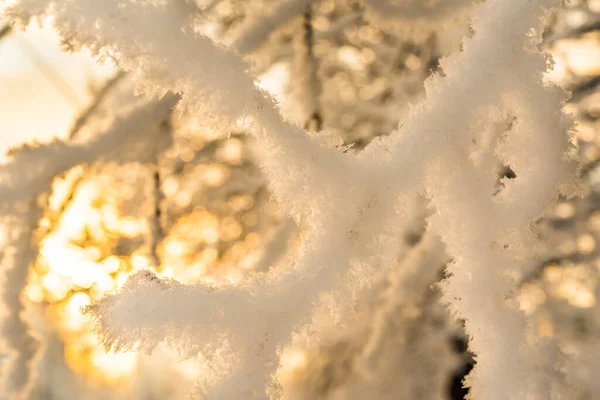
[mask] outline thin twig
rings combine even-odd
[[[320,106],[321,83],[318,74],[318,61],[314,53],[314,32],[312,24],[313,14],[311,1],[308,5],[303,17],[304,40],[306,53],[305,67],[309,69],[307,74],[310,81],[307,88],[308,94],[308,99],[310,110],[309,119],[307,120],[305,128],[309,129],[314,126],[314,131],[321,131],[323,127],[323,119]]]
[[[160,266],[161,262],[157,249],[159,244],[165,236],[161,221],[162,218],[161,203],[163,199],[163,194],[161,188],[161,180],[160,169],[157,162],[154,168],[153,177],[153,191],[154,211],[150,223],[150,232],[149,249],[151,261],[153,266],[156,267]]]

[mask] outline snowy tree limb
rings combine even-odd
[[[236,56],[191,31],[190,6],[182,0],[127,2],[112,0],[99,4],[91,0],[56,2],[21,0],[8,15],[14,19],[27,21],[32,15],[52,15],[59,31],[80,46],[89,46],[97,55],[114,58],[121,68],[135,72],[139,83],[153,94],[172,89],[183,94],[184,106],[201,116],[230,122],[245,116],[266,160],[262,166],[287,212],[309,222],[311,229],[298,256],[284,267],[260,274],[235,287],[186,286],[143,272],[133,277],[121,292],[91,307],[106,345],[118,348],[152,348],[162,341],[202,355],[208,360],[218,358],[220,370],[198,385],[209,398],[236,399],[264,389],[277,361],[277,347],[285,344],[298,325],[307,325],[315,310],[326,310],[335,320],[352,314],[357,291],[392,265],[400,247],[397,239],[406,221],[406,197],[425,190],[436,213],[431,219],[431,228],[441,237],[454,261],[449,268],[452,275],[444,286],[444,297],[456,314],[465,319],[471,350],[477,354],[477,365],[469,379],[474,397],[489,399],[545,398],[553,385],[539,367],[540,347],[528,339],[527,321],[512,297],[516,284],[507,277],[507,270],[524,271],[531,256],[523,242],[531,237],[528,224],[542,212],[573,169],[564,161],[569,125],[560,112],[564,96],[560,91],[542,87],[540,74],[547,68],[547,59],[540,55],[530,37],[538,38],[542,17],[560,2],[552,0],[490,0],[475,9],[473,21],[474,37],[464,42],[464,51],[443,61],[444,78],[437,76],[426,82],[427,101],[415,108],[406,122],[390,138],[378,140],[356,157],[330,150],[281,117],[272,99],[256,88],[245,64]],[[518,177],[496,194],[498,176],[472,164],[473,142],[478,140],[479,127],[490,128],[505,109],[517,119],[516,128],[493,148],[499,159],[514,169]],[[512,238],[506,251],[502,238]],[[328,301],[327,293],[333,292],[337,301]],[[380,343],[376,332],[370,342]]]

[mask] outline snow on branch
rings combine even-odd
[[[107,161],[126,162],[138,162],[140,155],[135,152],[135,143],[142,137],[146,138],[148,134],[152,136],[160,133],[156,126],[156,122],[168,119],[177,101],[177,96],[169,95],[162,100],[150,103],[135,110],[128,116],[118,118],[110,129],[87,141],[69,143],[57,140],[47,144],[26,145],[9,151],[8,156],[8,162],[0,166],[0,194],[5,204],[15,203],[47,192],[54,177],[77,165],[92,162],[102,157]]]
[[[464,51],[442,61],[443,74],[426,81],[427,100],[414,108],[400,129],[389,137],[375,141],[357,156],[335,152],[281,117],[271,97],[257,89],[241,58],[193,32],[193,8],[182,0],[145,1],[97,0],[62,1],[20,0],[7,14],[14,21],[26,22],[33,16],[52,16],[58,31],[76,47],[87,46],[100,57],[109,57],[137,76],[139,85],[154,94],[171,90],[182,94],[183,106],[203,117],[231,122],[244,117],[263,152],[263,167],[275,193],[288,213],[305,220],[310,227],[297,254],[282,266],[254,276],[237,286],[184,286],[145,271],[134,276],[121,291],[89,308],[107,347],[152,349],[163,340],[189,354],[198,352],[211,367],[196,387],[206,398],[237,399],[260,393],[269,386],[278,361],[278,352],[299,328],[307,326],[318,341],[323,317],[337,325],[353,314],[361,290],[390,270],[402,248],[399,234],[410,224],[409,200],[417,193],[425,193],[434,212],[428,229],[439,235],[453,261],[444,288],[444,299],[465,322],[477,364],[468,381],[474,398],[501,399],[547,398],[553,383],[540,365],[540,348],[528,335],[527,322],[513,296],[516,285],[508,273],[523,274],[532,256],[528,241],[533,240],[529,225],[556,196],[556,190],[574,172],[571,164],[565,162],[570,124],[560,112],[565,94],[541,84],[541,74],[550,63],[537,49],[543,17],[560,2],[552,0],[490,0],[475,9],[473,19],[474,38],[464,40]],[[361,366],[370,370],[387,335],[382,322],[369,337]],[[487,154],[515,171],[517,178],[509,182],[476,160]],[[505,122],[505,114],[517,119],[507,132],[497,127]],[[376,318],[386,321],[386,308]]]
[[[471,335],[471,348],[477,355],[477,365],[469,380],[474,398],[526,398],[533,388],[549,390],[553,384],[538,374],[540,366],[536,364],[535,347],[530,347],[526,320],[511,299],[516,284],[508,276],[509,269],[521,273],[528,268],[526,260],[531,257],[526,240],[530,239],[529,222],[539,216],[556,195],[556,190],[574,171],[574,165],[563,162],[568,146],[569,121],[560,112],[566,97],[559,89],[543,87],[540,76],[549,62],[536,49],[530,30],[535,29],[534,39],[539,39],[542,17],[558,2],[546,1],[512,2],[496,0],[476,9],[473,19],[474,38],[464,41],[464,51],[441,61],[446,77],[436,76],[426,83],[428,102],[415,109],[412,115],[392,140],[392,161],[396,171],[410,172],[410,181],[403,179],[401,184],[409,183],[419,190],[423,181],[437,213],[432,219],[433,228],[438,231],[455,261],[449,267],[451,275],[445,286],[445,299],[466,323],[467,332]],[[497,177],[493,170],[481,170],[469,161],[473,143],[479,140],[481,120],[487,130],[497,122],[497,115],[505,109],[516,117],[515,128],[493,146],[502,162],[516,172],[517,178],[511,182],[503,181],[501,191],[497,196]],[[368,149],[365,154],[378,154],[378,148]]]
[[[358,240],[362,233],[368,241],[373,235],[361,231],[355,219],[344,221],[343,214],[322,220],[323,226],[337,226],[334,232],[317,226],[303,242],[302,259],[287,261],[290,265],[272,269],[266,274],[260,274],[240,285],[209,288],[203,285],[182,286],[173,281],[163,280],[146,271],[138,274],[117,295],[105,298],[89,309],[98,321],[98,327],[105,344],[117,348],[138,348],[150,350],[164,340],[186,354],[200,351],[207,360],[218,349],[219,354],[233,352],[238,360],[236,364],[226,363],[220,376],[210,377],[203,393],[210,398],[234,399],[249,391],[264,390],[277,363],[277,348],[286,343],[297,324],[311,315],[317,296],[345,283],[338,278],[352,261],[373,265],[376,273],[377,265],[384,266],[391,262],[391,253],[386,256],[385,247],[392,240],[373,243],[373,251],[351,247],[351,240]],[[368,222],[385,226],[394,212]],[[336,307],[338,313],[348,313],[349,302]],[[360,279],[369,280],[369,275],[361,271]],[[339,290],[349,290],[344,285]],[[353,294],[347,293],[346,300]],[[188,307],[194,303],[198,307]],[[215,348],[215,343],[223,343]]]
[[[158,143],[158,135],[164,134],[158,122],[168,119],[179,97],[170,94],[160,101],[151,102],[139,107],[126,117],[117,120],[110,129],[87,141],[70,143],[56,141],[46,144],[27,145],[9,151],[8,162],[0,166],[0,223],[3,229],[2,255],[0,270],[3,274],[2,291],[2,301],[7,311],[0,321],[5,344],[4,350],[8,351],[9,361],[2,369],[4,380],[0,392],[12,398],[27,398],[34,384],[38,344],[31,334],[23,316],[24,306],[21,296],[26,283],[30,267],[37,259],[37,241],[35,235],[41,211],[38,205],[39,197],[50,192],[54,177],[60,175],[79,164],[87,164],[100,160],[122,162],[144,162],[144,156],[137,151],[137,142],[150,139],[150,143]]]
[[[170,90],[182,94],[181,108],[193,110],[198,117],[214,123],[230,123],[243,118],[248,119],[248,129],[255,135],[265,171],[278,198],[291,214],[306,217],[303,205],[313,202],[316,194],[306,191],[313,182],[319,182],[324,188],[340,178],[340,172],[349,168],[342,155],[329,149],[317,140],[306,135],[302,129],[284,120],[279,113],[273,99],[255,86],[254,78],[248,75],[248,67],[238,55],[219,46],[206,37],[193,31],[193,18],[198,9],[183,0],[171,0],[159,2],[147,1],[136,2],[113,0],[103,1],[101,5],[95,0],[61,1],[25,0],[18,2],[7,10],[7,16],[14,22],[25,24],[32,18],[54,17],[54,26],[75,50],[85,45],[97,56],[114,60],[121,69],[132,72],[139,88],[150,94],[162,94]]]
[[[351,400],[364,398],[368,396],[379,399],[445,399],[450,372],[457,367],[457,358],[451,348],[452,325],[439,301],[439,292],[432,287],[447,260],[444,247],[436,233],[427,231],[411,251],[387,275],[373,284],[356,315],[351,321],[347,330],[336,330],[332,337],[326,337],[316,348],[296,343],[282,352],[283,364],[277,374],[284,387],[285,399],[340,398]],[[301,357],[305,362],[297,372],[286,360]]]
[[[0,265],[4,280],[0,300],[5,307],[0,324],[0,331],[2,335],[3,351],[7,352],[8,359],[0,365],[0,395],[7,395],[11,398],[27,398],[33,387],[37,368],[36,361],[40,344],[35,335],[31,332],[23,314],[25,310],[21,298],[28,276],[29,268],[37,258],[37,247],[35,239],[35,231],[41,212],[35,196],[9,205],[5,203],[0,211],[0,222],[3,227],[2,251],[0,255]]]

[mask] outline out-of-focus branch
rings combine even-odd
[[[199,7],[205,12],[208,12],[214,9],[217,5],[221,3],[221,0],[212,0],[207,4]]]
[[[77,171],[77,175],[70,184],[69,190],[56,211],[51,213],[48,217],[48,224],[44,226],[40,229],[38,234],[41,240],[51,234],[57,229],[62,217],[65,212],[73,202],[77,191],[85,180],[85,175],[86,169],[83,168],[79,171]],[[48,209],[50,205],[46,204],[46,209]]]
[[[12,29],[10,25],[7,25],[0,28],[0,40],[9,35],[12,31]]]
[[[428,2],[421,0],[407,0],[395,3],[387,0],[364,0],[365,4],[373,11],[385,18],[391,18],[405,20],[428,20],[433,21],[444,18],[455,13],[460,12],[469,7],[476,1],[472,0],[444,0],[436,2],[433,6]]]
[[[576,28],[576,29],[569,30],[566,32],[559,32],[554,34],[550,34],[543,42],[543,48],[547,49],[552,47],[552,45],[558,41],[568,39],[576,39],[589,33],[600,31],[600,20],[594,20],[594,21]]]
[[[126,74],[124,71],[119,71],[116,75],[109,79],[104,85],[96,94],[95,98],[91,105],[81,114],[73,124],[70,130],[68,137],[71,140],[76,139],[79,132],[85,125],[90,117],[95,113],[111,90],[117,85]]]
[[[259,48],[267,39],[271,33],[292,19],[302,14],[310,4],[312,0],[286,0],[270,13],[262,15],[260,18],[250,21],[242,31],[237,40],[233,42],[233,47],[241,54],[247,54],[252,52]]]
[[[157,163],[154,167],[153,177],[152,175],[153,183],[153,214],[150,218],[149,247],[149,251],[152,265],[155,267],[159,267],[161,263],[157,249],[165,234],[161,222],[162,216],[161,203],[163,196],[161,188],[161,178],[160,169]]]
[[[304,66],[307,79],[306,91],[306,95],[308,106],[309,116],[305,128],[310,130],[321,131],[323,126],[323,119],[320,107],[320,96],[322,88],[318,73],[318,60],[313,52],[315,38],[312,24],[313,18],[312,3],[309,3],[304,14],[303,22],[304,34],[304,42],[305,46],[304,53]]]
[[[81,101],[78,95],[67,80],[40,54],[36,48],[29,44],[26,40],[22,40],[18,37],[16,37],[19,46],[21,50],[40,72],[71,107],[76,110],[81,106]]]
[[[5,226],[6,231],[11,233],[8,239],[3,241],[3,247],[0,253],[0,273],[2,273],[2,285],[0,299],[3,311],[0,321],[0,331],[4,342],[3,351],[7,351],[9,358],[7,363],[3,363],[1,372],[0,394],[1,398],[20,399],[29,398],[36,378],[36,359],[40,355],[39,350],[40,346],[35,334],[30,328],[23,315],[25,307],[21,294],[26,284],[30,265],[35,261],[37,254],[37,243],[35,231],[42,213],[37,201],[37,194],[30,197],[24,196],[19,202],[3,204],[0,211],[0,218]]]

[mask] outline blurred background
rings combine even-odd
[[[55,178],[35,233],[40,248],[30,271],[25,292],[27,314],[45,344],[34,399],[183,399],[201,370],[194,360],[182,361],[166,347],[150,354],[106,352],[94,334],[92,321],[81,313],[81,308],[119,288],[131,273],[147,268],[185,283],[238,281],[253,271],[266,271],[295,247],[303,227],[280,213],[257,166],[252,141],[240,127],[216,131],[190,115],[170,113],[166,116],[157,114],[145,123],[134,122],[135,129],[155,132],[152,143],[123,143],[134,162],[120,160],[117,148],[113,158],[76,167]],[[459,50],[461,37],[470,34],[466,11],[441,22],[406,22],[387,15],[371,15],[359,0],[315,0],[304,10],[257,34],[255,21],[282,2],[275,0],[197,1],[206,14],[198,29],[218,41],[237,50],[251,61],[262,86],[276,97],[285,116],[312,132],[322,131],[341,143],[341,151],[358,152],[375,137],[389,134],[423,96],[423,81],[438,68],[438,58]],[[553,55],[555,65],[545,78],[573,92],[566,109],[578,121],[574,143],[579,154],[586,195],[581,199],[561,201],[553,214],[536,226],[547,247],[534,275],[522,278],[519,294],[523,310],[534,318],[542,335],[559,336],[570,352],[592,356],[600,341],[598,293],[600,216],[600,132],[600,0],[573,0],[549,21],[541,47]],[[71,53],[51,27],[32,24],[25,32],[16,32],[0,20],[0,150],[6,160],[13,149],[24,143],[87,139],[112,128],[116,122],[135,118],[138,112],[160,105],[170,106],[173,98],[151,99],[135,95],[130,77],[107,62],[101,65],[84,52]],[[461,399],[466,393],[459,383],[472,364],[457,320],[457,329],[445,338],[462,362],[447,376],[448,399]],[[582,369],[574,374],[589,383],[593,371]],[[505,169],[503,176],[510,178],[513,172]]]

